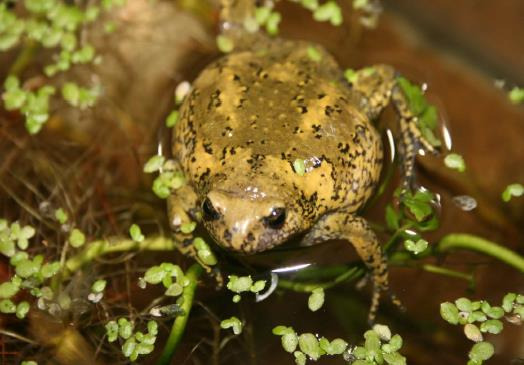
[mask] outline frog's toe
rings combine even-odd
[[[373,291],[372,300],[368,316],[368,325],[373,326],[375,321],[378,310],[379,305],[382,292],[385,292],[389,298],[389,299],[400,311],[405,312],[406,308],[405,307],[397,296],[392,291],[389,287],[375,287]]]
[[[392,303],[402,312],[406,312],[406,307],[403,305],[401,301],[392,290],[388,288],[387,291],[388,296],[391,302]]]

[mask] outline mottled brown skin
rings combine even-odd
[[[375,288],[371,312],[372,317],[378,305],[380,291],[387,288],[387,267],[377,238],[364,219],[355,215],[372,194],[379,178],[383,159],[383,150],[380,137],[371,122],[392,99],[399,113],[402,134],[401,143],[406,181],[411,179],[417,141],[421,139],[403,95],[396,86],[394,72],[390,67],[381,65],[359,72],[357,80],[352,86],[345,80],[336,62],[322,47],[305,42],[277,39],[269,41],[261,36],[248,47],[240,47],[208,66],[198,77],[180,109],[181,117],[174,130],[173,153],[189,182],[184,188],[175,192],[169,201],[171,221],[175,229],[192,218],[199,219],[200,208],[204,204],[203,223],[219,245],[231,250],[246,253],[260,252],[281,244],[297,233],[308,232],[302,244],[309,245],[332,239],[344,239],[351,242],[360,256],[372,271]],[[302,176],[294,170],[293,163],[296,159],[305,160],[306,172]],[[311,57],[312,47],[321,58]]]

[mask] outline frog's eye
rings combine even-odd
[[[271,214],[263,219],[264,224],[268,227],[274,229],[279,229],[284,225],[286,217],[286,212],[285,208],[274,208],[271,212]]]
[[[202,208],[204,219],[209,221],[218,219],[220,215],[216,209],[213,206],[209,198],[206,198],[202,204]]]

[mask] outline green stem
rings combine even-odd
[[[354,280],[362,276],[366,271],[360,266],[354,266],[338,276],[334,280],[326,282],[295,282],[290,280],[280,279],[278,283],[278,288],[286,289],[298,292],[312,292],[314,289],[319,288],[327,289],[335,286],[340,283],[345,281]]]
[[[473,275],[454,270],[430,264],[424,264],[420,267],[424,270],[431,273],[443,275],[464,280],[468,282],[472,285],[474,281]]]
[[[9,70],[9,75],[13,75],[18,76],[27,66],[30,62],[34,55],[39,45],[34,41],[30,40],[29,39],[23,47],[21,51],[11,66]]]
[[[192,308],[193,300],[199,276],[203,273],[204,269],[198,264],[194,264],[186,271],[185,276],[191,282],[183,290],[182,297],[182,303],[181,308],[184,312],[184,314],[179,316],[174,320],[169,337],[164,348],[163,352],[156,365],[166,365],[171,364],[171,360],[176,350],[176,348],[181,339],[184,332],[191,309]]]
[[[147,238],[140,242],[137,242],[130,239],[101,240],[87,243],[83,251],[65,261],[65,268],[62,279],[66,278],[72,273],[76,271],[81,267],[99,257],[111,253],[141,250],[150,251],[167,251],[176,249],[176,244],[172,239],[160,236],[156,237]]]
[[[516,253],[498,244],[476,236],[468,234],[450,234],[441,239],[436,248],[436,252],[444,252],[457,249],[465,249],[482,253],[493,257],[524,273],[524,258]]]

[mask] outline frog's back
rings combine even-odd
[[[293,184],[306,199],[314,197],[323,201],[324,211],[343,204],[357,207],[368,198],[380,172],[382,153],[379,137],[364,115],[358,109],[357,100],[342,78],[337,65],[331,56],[320,47],[308,43],[281,40],[270,43],[266,49],[233,53],[225,56],[206,68],[195,81],[193,90],[181,109],[181,120],[176,126],[174,152],[196,188],[205,194],[206,185],[213,176],[229,173],[234,170],[245,169],[245,175],[252,175],[261,170],[286,184]],[[298,176],[293,170],[293,162],[298,159],[305,160],[307,173],[305,177]]]

